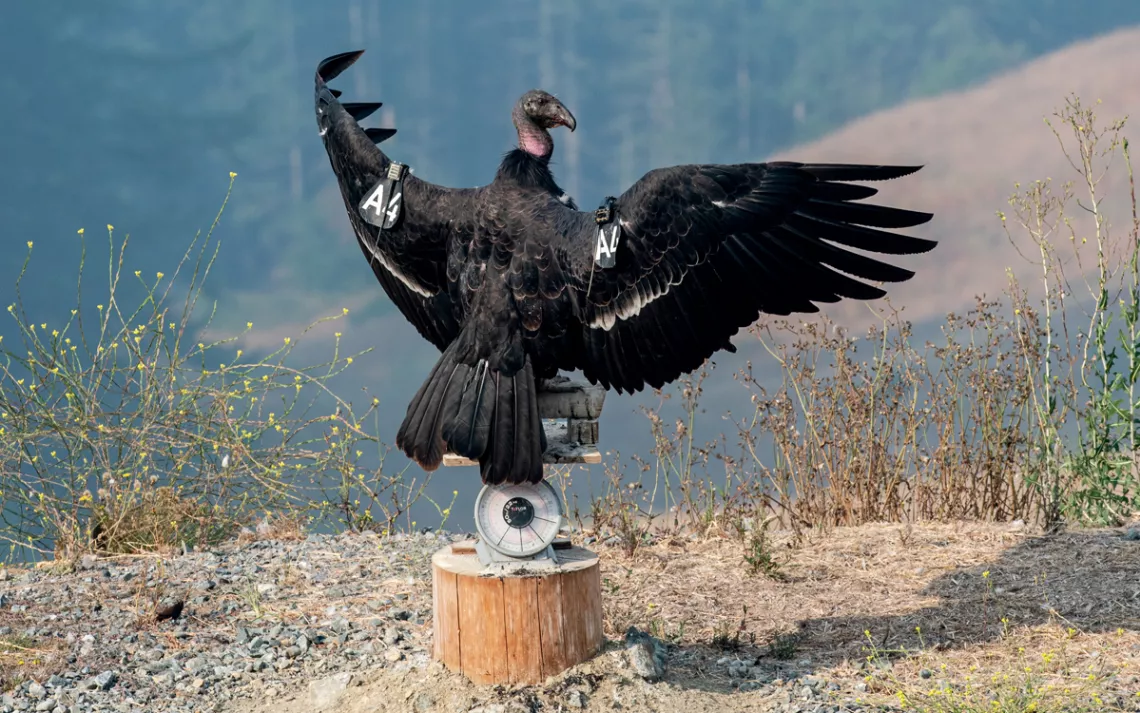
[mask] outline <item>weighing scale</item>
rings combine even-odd
[[[556,489],[548,481],[544,480],[534,484],[484,485],[476,497],[474,510],[476,530],[479,536],[475,549],[481,563],[487,568],[552,568],[559,565],[554,545],[563,522],[562,501]]]

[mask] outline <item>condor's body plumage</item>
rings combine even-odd
[[[818,312],[817,303],[881,297],[885,291],[867,282],[900,282],[914,273],[848,249],[891,255],[926,253],[936,243],[887,231],[924,224],[931,214],[857,202],[875,195],[876,189],[851,183],[894,179],[913,173],[918,167],[780,162],[725,165],[697,164],[651,170],[613,201],[620,232],[615,264],[604,269],[595,262],[598,225],[593,212],[582,212],[557,185],[550,171],[551,127],[575,128],[576,120],[556,98],[535,89],[522,97],[512,113],[520,145],[505,156],[492,182],[476,189],[450,189],[408,175],[403,183],[403,215],[394,227],[382,230],[363,220],[357,206],[388,170],[391,160],[375,145],[395,133],[392,129],[362,129],[356,121],[380,105],[339,103],[339,94],[325,84],[358,59],[361,51],[334,56],[321,63],[315,79],[318,126],[360,246],[381,285],[401,313],[443,353],[409,406],[396,443],[425,469],[437,468],[446,450],[480,461],[483,482],[536,482],[542,478],[545,443],[537,408],[536,380],[578,368],[592,382],[623,392],[662,386],[697,367],[719,349],[734,350],[729,338],[764,314]]]

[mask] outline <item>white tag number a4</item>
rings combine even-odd
[[[604,268],[611,267],[616,263],[616,254],[620,233],[620,227],[616,222],[607,226],[601,226],[598,232],[595,256],[595,260],[599,266]]]
[[[389,184],[385,181],[380,181],[372,192],[360,206],[366,220],[374,225],[386,228],[394,224],[399,214],[400,202],[402,198],[402,192],[397,192],[389,199],[385,201],[385,190]]]

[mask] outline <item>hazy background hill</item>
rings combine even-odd
[[[916,177],[882,191],[891,201],[937,214],[927,233],[943,242],[936,252],[908,262],[922,277],[891,292],[914,320],[930,321],[1004,285],[1004,268],[1016,262],[994,217],[1017,181],[1062,174],[1064,159],[1042,120],[1073,91],[1113,118],[1140,107],[1140,29],[1140,5],[1132,0],[1102,0],[1080,4],[1055,0],[960,0],[937,3],[879,0],[840,4],[827,0],[706,0],[695,2],[504,0],[494,3],[259,0],[249,2],[108,0],[98,3],[23,3],[5,7],[0,39],[5,110],[0,116],[2,286],[12,285],[29,239],[38,253],[23,294],[35,320],[59,320],[73,307],[78,227],[90,236],[107,223],[131,234],[134,267],[150,273],[171,268],[196,230],[208,226],[233,170],[240,176],[220,232],[224,251],[206,292],[218,305],[215,332],[239,331],[248,320],[257,325],[245,348],[271,348],[319,316],[352,308],[344,336],[350,349],[376,347],[337,384],[350,399],[365,389],[384,403],[382,429],[392,435],[435,354],[384,298],[353,241],[312,117],[312,75],[318,59],[352,48],[369,52],[339,83],[349,100],[383,100],[376,124],[401,130],[385,147],[430,181],[459,186],[486,183],[513,139],[508,110],[519,94],[536,85],[557,93],[577,115],[579,131],[556,135],[556,173],[585,208],[619,191],[652,167],[684,162],[733,162],[780,157],[822,161],[915,162],[928,166]],[[636,406],[654,398],[610,395],[603,427],[604,447],[631,452],[648,444]],[[745,397],[731,386],[730,371],[763,353],[742,336],[740,355],[721,359],[706,405],[714,415],[739,406]],[[866,307],[843,305],[829,312],[855,327],[866,319]],[[330,343],[316,340],[308,353],[323,358]]]

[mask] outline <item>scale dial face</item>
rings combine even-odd
[[[518,558],[531,557],[543,551],[556,539],[562,520],[562,507],[557,491],[546,480],[536,484],[486,485],[480,490],[475,503],[475,522],[478,533],[487,545],[501,554]]]

